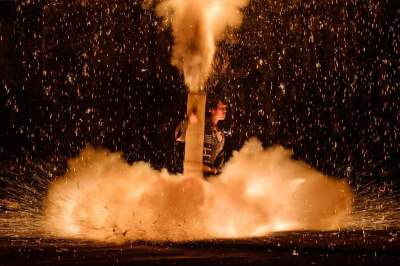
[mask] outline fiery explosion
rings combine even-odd
[[[165,172],[157,172],[143,162],[130,166],[121,160],[120,155],[87,148],[80,157],[70,162],[70,169],[66,176],[52,185],[46,202],[45,227],[48,232],[61,237],[83,238],[105,241],[119,241],[140,239],[153,240],[186,240],[210,238],[231,238],[261,236],[273,231],[307,229],[327,230],[340,228],[350,211],[351,203],[351,192],[346,184],[329,178],[311,169],[303,163],[292,160],[289,152],[278,146],[265,151],[257,140],[250,140],[233,158],[226,166],[220,176],[207,182],[201,178],[201,166],[205,96],[202,91],[212,68],[216,42],[222,38],[227,29],[239,26],[242,19],[240,8],[247,6],[248,0],[211,0],[203,1],[166,0],[159,3],[155,11],[173,28],[174,44],[172,62],[184,75],[186,84],[189,89],[188,116],[195,114],[199,123],[189,123],[186,138],[185,163],[185,175],[174,176]]]
[[[70,161],[70,169],[68,173],[51,186],[46,203],[44,228],[48,232],[59,237],[81,238],[105,241],[119,241],[140,239],[153,240],[171,240],[175,241],[210,238],[231,238],[261,236],[273,231],[294,230],[327,230],[340,228],[350,212],[352,195],[347,184],[327,177],[303,163],[290,158],[290,152],[279,146],[264,150],[258,140],[252,139],[229,161],[219,177],[207,181],[196,178],[188,178],[181,175],[174,176],[164,171],[159,172],[152,169],[148,164],[141,162],[129,165],[121,159],[120,154],[86,148],[78,158]]]

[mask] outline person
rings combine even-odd
[[[219,174],[224,163],[224,149],[225,139],[224,132],[218,127],[218,123],[226,118],[227,108],[226,104],[220,99],[210,99],[207,103],[207,114],[205,120],[204,140],[203,155],[203,172],[205,177],[207,177]],[[176,141],[181,142],[185,142],[185,134],[187,126],[187,120],[192,118],[189,117],[182,122],[178,125],[175,131],[175,137]]]

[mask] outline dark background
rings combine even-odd
[[[345,0],[293,1],[271,0],[253,0],[244,11],[245,19],[240,30],[230,34],[218,47],[214,73],[207,85],[210,97],[223,97],[228,104],[229,114],[222,126],[228,132],[226,150],[228,157],[253,135],[259,138],[265,146],[280,144],[293,150],[294,157],[305,161],[326,174],[358,181],[396,181],[400,174],[400,5],[398,0]],[[66,169],[66,159],[76,155],[88,144],[122,152],[129,163],[139,160],[149,161],[156,169],[164,168],[174,172],[181,170],[181,157],[175,155],[180,148],[175,146],[173,132],[177,124],[184,117],[186,96],[182,75],[170,64],[171,32],[162,28],[161,21],[152,10],[143,10],[141,1],[126,0],[48,1],[2,1],[0,3],[0,176],[7,177],[24,176],[27,180],[35,174],[46,178],[62,174]]]

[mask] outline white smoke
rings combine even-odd
[[[79,157],[70,161],[70,169],[66,175],[51,185],[45,206],[44,229],[49,233],[59,237],[80,238],[104,241],[121,241],[142,239],[149,240],[186,240],[212,238],[227,238],[261,236],[273,231],[292,230],[327,230],[340,228],[350,212],[352,195],[347,184],[325,176],[303,163],[290,158],[290,152],[279,146],[264,150],[259,141],[252,139],[226,164],[221,175],[209,181],[156,171],[142,161],[130,166],[121,158],[120,154],[86,148]]]
[[[157,7],[157,14],[165,18],[165,22],[172,27],[174,40],[174,44],[172,56],[172,64],[182,71],[184,75],[186,84],[191,91],[198,91],[202,89],[212,69],[212,65],[217,42],[222,39],[224,34],[228,28],[232,29],[237,27],[241,24],[242,18],[241,9],[248,5],[248,0],[163,0]]]

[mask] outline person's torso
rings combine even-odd
[[[213,127],[209,125],[206,125],[204,135],[203,161],[203,163],[208,165],[213,166],[217,157],[222,150],[223,150],[224,142],[224,135],[222,131],[216,127]]]

